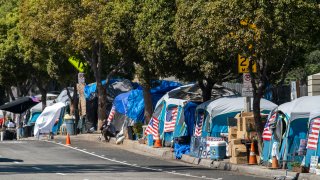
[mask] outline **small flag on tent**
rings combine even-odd
[[[176,121],[178,113],[178,108],[176,107],[174,108],[173,108],[167,111],[167,114],[166,119],[164,125],[164,132],[173,132],[175,128]]]
[[[110,122],[113,120],[115,114],[115,110],[114,106],[113,106],[109,114],[107,121]]]
[[[200,117],[199,121],[196,123],[195,131],[194,136],[200,137],[202,133],[202,127],[204,118],[204,114],[201,114]]]
[[[309,135],[308,137],[307,148],[310,149],[316,150],[317,148],[318,140],[319,136],[320,124],[320,118],[316,118],[312,120],[310,126]]]
[[[158,130],[159,126],[159,122],[158,118],[154,117],[152,117],[145,131],[145,134],[151,134],[153,135],[153,139],[155,139],[155,140],[159,138],[158,136],[159,132]]]
[[[270,124],[275,122],[276,118],[276,113],[272,114],[272,115],[265,125],[263,132],[262,137],[264,141],[270,141],[272,136],[272,133],[270,129]]]

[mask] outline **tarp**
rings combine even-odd
[[[55,104],[54,104],[45,108],[44,110],[37,119],[35,125],[34,129],[34,133],[35,137],[38,137],[40,133],[48,133],[52,132],[52,129],[56,120],[60,117],[61,109],[66,106],[65,105],[65,104],[60,102]]]
[[[216,137],[220,137],[221,133],[228,133],[228,129],[227,120],[230,117],[235,117],[236,114],[244,111],[245,103],[245,97],[225,97],[205,102],[201,104],[197,107],[197,112],[205,110],[209,115],[203,123],[202,130],[202,137],[208,137],[206,136]],[[260,111],[263,113],[268,113],[273,110],[277,107],[277,105],[265,99],[261,99],[260,104]],[[197,120],[200,120],[199,116],[197,116]],[[250,101],[253,101],[252,97]]]
[[[134,123],[140,122],[144,122],[144,102],[143,91],[141,87],[140,88],[118,95],[115,99],[113,103],[117,112],[124,114],[129,118],[134,121]],[[153,108],[155,108],[155,106],[161,97],[167,92],[180,86],[181,86],[181,84],[176,82],[166,81],[160,81],[156,80],[158,81],[153,81],[152,83],[155,87],[150,90],[152,101]]]
[[[110,79],[107,88],[107,93],[114,98],[117,95],[122,92],[126,92],[132,89],[134,88],[132,87],[137,85],[136,84],[132,84],[129,80],[123,79]],[[96,91],[96,83],[92,83],[85,86],[84,91],[85,98],[88,100],[93,98],[97,95],[95,95]],[[106,84],[106,80],[104,80],[100,82],[104,85]]]
[[[55,102],[64,102],[64,103],[68,102],[69,98],[68,93],[67,95],[67,90],[65,89],[62,91],[61,92],[55,100]],[[74,91],[72,87],[68,87],[68,89],[72,98]]]
[[[31,113],[38,112],[42,112],[42,102],[39,103],[31,108],[30,111]],[[50,106],[55,103],[53,101],[55,100],[47,100],[46,102],[46,106]]]

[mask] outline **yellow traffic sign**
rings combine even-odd
[[[243,56],[239,55],[238,56],[238,73],[249,73],[249,66],[250,60],[247,58]],[[252,66],[252,72],[255,72],[253,73],[257,72],[257,70],[256,63],[254,61],[250,61],[253,63]]]

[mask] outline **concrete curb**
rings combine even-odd
[[[213,169],[228,171],[232,171],[239,172],[245,174],[268,178],[283,177],[282,180],[286,175],[286,171],[281,169],[273,170],[263,166],[251,165],[242,165],[232,164],[227,161],[213,161],[209,159],[201,159],[189,156],[190,155],[183,155],[180,161],[194,165],[197,165]],[[99,140],[100,134],[81,134],[83,135],[71,136],[72,140],[74,138],[89,141],[93,141],[103,143],[109,145],[129,151],[138,153],[140,154],[168,160],[175,160],[174,154],[170,148],[155,148],[148,146],[144,144],[140,144],[136,141],[126,140],[120,145],[116,145],[116,141],[114,137],[108,143],[103,141],[105,139]],[[294,179],[294,177],[298,177],[298,179],[307,180],[315,180],[319,179],[320,180],[320,176],[308,173],[303,173],[301,174],[293,172],[288,171],[286,180]],[[66,136],[58,136],[59,139]]]

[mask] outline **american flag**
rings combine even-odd
[[[160,139],[159,138],[159,132],[158,130],[159,126],[159,122],[158,118],[154,117],[152,117],[145,131],[146,136],[147,134],[151,134],[153,135],[153,139],[156,140]]]
[[[196,123],[195,131],[194,136],[200,137],[202,133],[202,127],[204,118],[204,114],[201,114],[200,117],[199,121]]]
[[[113,106],[109,114],[107,121],[110,122],[113,120],[115,113],[115,107]]]
[[[272,133],[270,129],[270,123],[275,122],[277,114],[278,113],[273,113],[272,115],[266,123],[263,131],[262,137],[264,141],[270,141],[272,136]]]
[[[307,148],[310,149],[316,150],[317,148],[318,140],[319,136],[320,124],[320,118],[316,118],[312,120],[310,126],[309,135],[308,137]]]
[[[175,128],[176,121],[178,113],[178,108],[176,107],[174,108],[173,108],[167,111],[167,113],[164,125],[164,132],[173,132]]]

